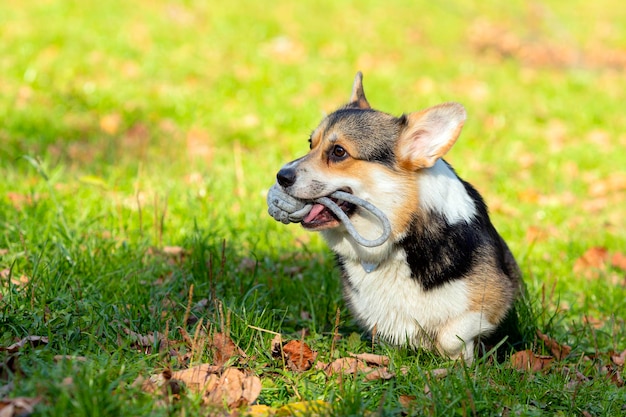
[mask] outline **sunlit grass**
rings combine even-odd
[[[575,269],[575,263],[590,248],[606,248],[609,254],[625,252],[626,162],[623,108],[624,68],[606,63],[624,53],[626,8],[612,1],[567,3],[486,2],[419,5],[409,1],[373,2],[209,2],[121,1],[88,2],[48,1],[3,2],[0,6],[0,267],[0,346],[7,346],[27,335],[49,336],[49,345],[21,350],[16,366],[7,352],[1,352],[0,385],[13,384],[2,396],[43,396],[37,410],[46,415],[95,415],[94,406],[102,415],[189,414],[199,411],[198,399],[189,398],[164,408],[152,398],[129,386],[138,375],[148,375],[177,364],[161,353],[137,351],[124,328],[143,334],[171,329],[173,338],[181,338],[183,323],[190,286],[194,285],[193,302],[210,299],[208,307],[192,312],[212,332],[230,311],[230,336],[254,359],[248,366],[264,380],[260,403],[276,407],[298,400],[322,399],[336,404],[336,413],[361,415],[367,410],[386,415],[401,414],[400,395],[415,396],[414,415],[571,414],[620,415],[626,402],[622,391],[583,356],[626,349],[624,271],[608,262],[598,271]],[[299,337],[302,328],[309,331],[306,341],[326,359],[352,351],[370,351],[370,341],[362,340],[343,302],[334,260],[319,237],[294,226],[279,225],[266,215],[265,193],[280,165],[306,152],[308,135],[324,114],[346,102],[356,70],[364,71],[366,96],[374,107],[397,115],[447,101],[463,102],[470,116],[460,139],[447,157],[460,175],[480,189],[491,210],[493,220],[520,262],[538,327],[575,349],[563,368],[578,369],[591,379],[576,386],[568,373],[522,374],[502,364],[482,363],[468,371],[427,353],[376,345],[373,350],[390,355],[393,369],[409,368],[391,381],[329,380],[317,373],[298,375],[277,369],[267,350],[271,336],[249,326]],[[506,56],[476,47],[476,29],[498,26],[523,45],[555,45],[580,57],[576,62],[531,61],[522,53]],[[340,310],[342,339],[330,353],[336,309]],[[168,245],[186,249],[182,259],[171,259],[157,251]],[[57,363],[54,355],[81,355],[89,362]],[[447,378],[432,381],[425,371],[448,366]]]

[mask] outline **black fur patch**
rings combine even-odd
[[[406,260],[409,265],[413,279],[417,280],[424,290],[434,289],[454,280],[460,279],[473,268],[477,245],[481,244],[479,235],[473,230],[471,224],[463,223],[449,225],[442,215],[431,213],[428,217],[428,225],[423,224],[422,220],[417,218],[412,222],[409,234],[399,242],[406,254]]]
[[[454,280],[461,279],[474,268],[482,258],[499,246],[499,236],[490,222],[486,206],[482,198],[476,190],[468,183],[459,178],[476,207],[476,214],[470,223],[462,221],[452,225],[448,223],[442,214],[432,212],[416,216],[412,222],[407,236],[403,239],[399,243],[406,253],[406,260],[410,267],[413,278],[417,280],[424,290],[432,290]],[[503,260],[503,255],[497,257]]]

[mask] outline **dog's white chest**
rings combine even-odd
[[[368,273],[359,262],[346,261],[344,265],[348,282],[346,294],[350,307],[357,318],[366,325],[369,330],[376,328],[377,335],[394,344],[401,344],[407,342],[415,346],[430,345],[428,338],[433,336],[451,319],[457,317],[467,311],[468,301],[466,284],[460,280],[448,283],[439,288],[427,291],[423,291],[418,282],[412,278],[403,249],[397,249],[391,258]]]

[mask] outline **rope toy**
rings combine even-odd
[[[371,203],[353,195],[342,191],[336,191],[328,197],[323,197],[308,201],[297,199],[285,193],[278,184],[274,184],[270,189],[267,196],[268,212],[274,219],[285,224],[301,222],[312,209],[314,202],[322,205],[329,209],[344,225],[347,231],[358,244],[365,247],[376,247],[381,245],[388,240],[391,234],[391,226],[389,220],[383,212]],[[340,200],[345,201],[360,207],[370,212],[379,220],[383,228],[383,232],[378,238],[370,240],[366,239],[357,232],[349,218],[331,197]]]

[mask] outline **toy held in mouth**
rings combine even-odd
[[[302,222],[308,217],[312,218],[323,210],[323,206],[329,209],[344,225],[347,231],[358,244],[365,247],[376,247],[381,245],[388,240],[391,234],[391,226],[389,220],[383,212],[371,203],[349,193],[341,191],[336,191],[328,196],[315,199],[311,201],[306,201],[295,198],[284,192],[278,184],[274,184],[270,189],[267,196],[268,212],[274,219],[285,224]],[[378,238],[370,240],[365,238],[358,233],[347,215],[339,206],[335,200],[344,201],[353,204],[370,212],[378,219],[382,226],[383,230],[382,234]]]

